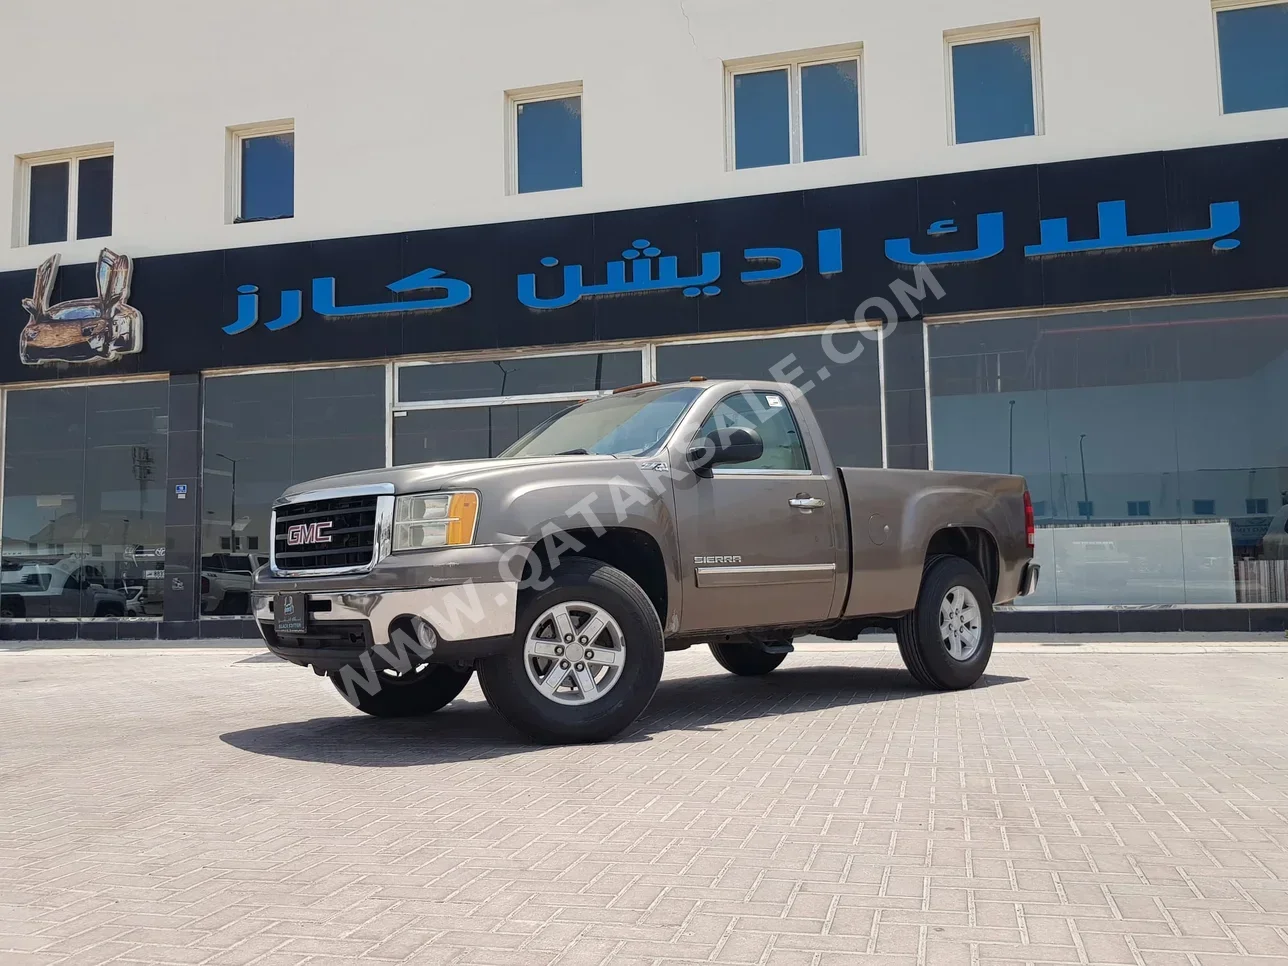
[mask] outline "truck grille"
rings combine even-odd
[[[288,504],[276,507],[274,535],[274,564],[277,569],[291,571],[319,570],[343,567],[363,567],[372,563],[375,555],[377,503],[376,495],[361,495]]]

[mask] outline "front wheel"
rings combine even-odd
[[[338,672],[328,675],[333,685],[349,703],[362,712],[377,717],[404,717],[429,714],[444,707],[458,696],[468,683],[473,672],[469,669],[463,671],[444,665],[425,664],[399,673],[390,669],[376,671],[374,687],[369,676],[358,675],[351,678]]]
[[[971,687],[982,675],[990,658],[994,635],[992,602],[985,580],[969,562],[959,557],[943,556],[932,561],[925,569],[916,608],[897,622],[896,633],[900,652],[906,666],[918,683],[937,690],[955,690]]]
[[[786,658],[787,650],[775,653],[749,643],[709,643],[709,647],[715,659],[725,670],[740,676],[762,676],[776,669]]]
[[[480,684],[488,701],[508,722],[537,741],[550,744],[598,742],[614,737],[639,717],[651,699],[662,676],[664,644],[661,623],[649,598],[632,578],[616,568],[592,559],[570,559],[561,564],[547,590],[526,592],[520,599],[513,642],[505,652],[483,660],[479,667]]]

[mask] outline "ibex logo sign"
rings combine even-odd
[[[305,524],[295,524],[288,527],[286,534],[286,546],[299,546],[311,544],[323,544],[332,542],[332,538],[329,532],[333,525],[333,521],[318,521]]]
[[[142,346],[142,314],[128,303],[133,261],[128,257],[103,248],[97,264],[97,296],[50,304],[60,262],[59,255],[50,256],[37,270],[32,298],[21,301],[30,318],[20,333],[19,347],[21,362],[26,365],[113,361],[124,355],[141,352]]]

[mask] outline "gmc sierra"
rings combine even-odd
[[[1007,475],[836,467],[804,395],[791,384],[696,379],[683,383],[632,387],[585,401],[546,420],[495,459],[413,465],[348,474],[294,485],[274,504],[271,560],[254,574],[253,605],[259,628],[274,654],[327,675],[359,710],[383,717],[433,712],[457,697],[476,669],[487,701],[516,727],[542,742],[591,742],[616,736],[644,710],[660,681],[664,652],[707,643],[719,664],[736,675],[763,675],[781,664],[798,634],[852,641],[869,626],[892,629],[909,672],[925,688],[958,689],[974,685],[990,660],[994,606],[1035,591],[1033,510],[1023,478]]]

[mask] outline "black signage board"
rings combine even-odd
[[[889,296],[892,281],[915,282],[913,262],[924,258],[945,294],[924,300],[922,310],[931,315],[1288,288],[1288,139],[990,170],[520,222],[136,258],[129,303],[142,314],[142,351],[107,362],[23,365],[17,351],[36,277],[35,269],[0,274],[0,318],[12,348],[0,353],[0,382],[377,358],[402,355],[704,334],[850,319],[865,299]],[[49,298],[51,313],[63,302],[96,295],[95,264],[62,265]]]

